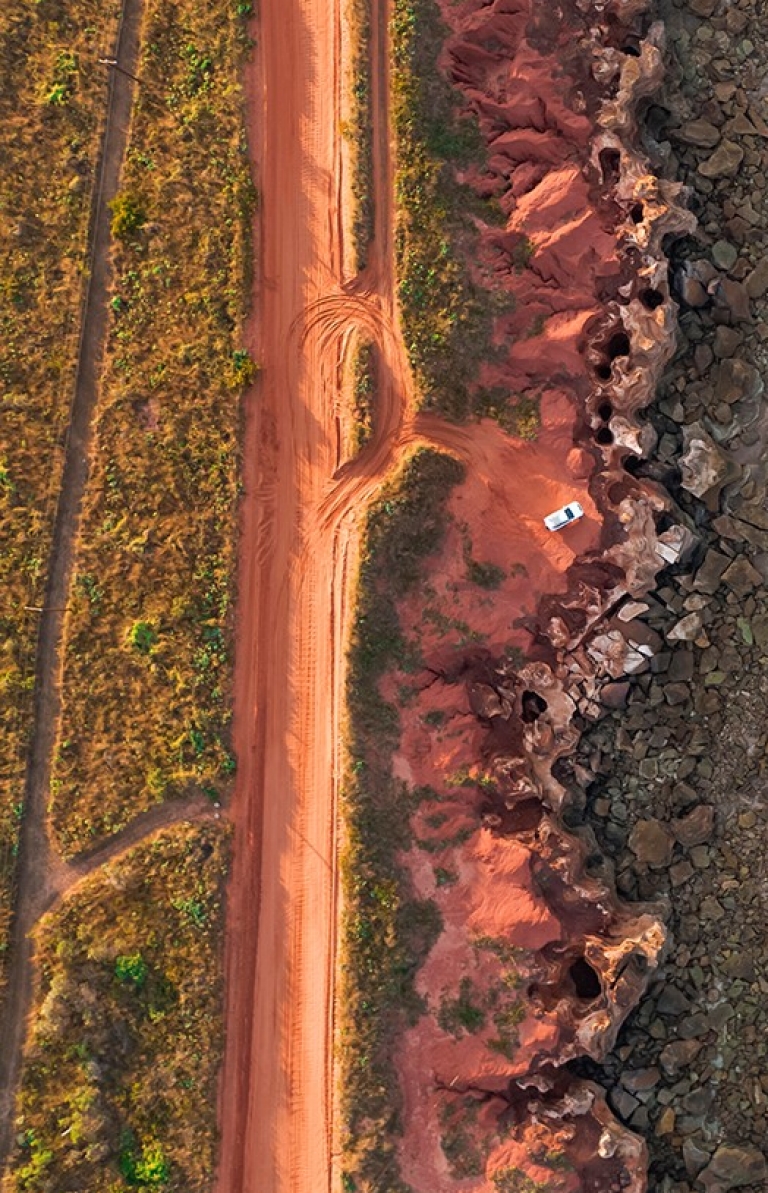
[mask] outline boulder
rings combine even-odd
[[[761,375],[755,367],[747,362],[737,357],[722,360],[718,365],[715,377],[715,399],[731,404],[742,399],[760,397],[764,388]]]
[[[687,848],[707,843],[711,840],[714,826],[715,810],[712,805],[699,805],[686,815],[672,820],[671,828],[675,838],[680,845]]]
[[[716,509],[721,489],[740,474],[740,467],[726,455],[705,430],[699,422],[683,427],[684,452],[680,459],[681,477],[682,487],[705,502],[710,508]]]
[[[694,587],[697,591],[712,595],[716,592],[721,582],[723,574],[730,563],[729,557],[711,548],[707,553],[701,566],[696,573],[694,581]]]
[[[738,172],[744,157],[744,150],[740,145],[725,138],[717,147],[709,158],[699,164],[698,172],[708,179],[735,177]]]
[[[699,1180],[709,1193],[719,1193],[749,1185],[764,1187],[768,1176],[768,1164],[763,1153],[755,1147],[744,1145],[721,1144],[717,1149],[709,1164],[699,1175]]]
[[[762,577],[759,573],[745,556],[738,556],[730,565],[723,574],[723,581],[739,596],[744,597],[762,585]]]
[[[629,847],[635,855],[638,861],[652,868],[662,868],[668,866],[671,861],[674,844],[674,839],[670,830],[665,824],[653,819],[638,820],[633,828],[629,838]]]

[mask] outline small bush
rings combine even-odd
[[[112,213],[111,230],[113,237],[119,240],[130,239],[146,222],[146,215],[140,202],[134,195],[124,192],[115,197],[109,204]]]
[[[128,639],[131,645],[141,654],[149,655],[158,641],[158,634],[156,629],[153,624],[147,621],[140,620],[135,622],[130,629],[128,635]]]

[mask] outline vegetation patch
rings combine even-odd
[[[353,430],[352,437],[353,450],[358,451],[370,441],[374,431],[375,405],[378,383],[379,354],[377,346],[370,340],[365,339],[356,341],[352,363]]]
[[[112,322],[96,423],[95,446],[66,627],[62,729],[54,769],[52,816],[57,842],[66,857],[90,847],[156,802],[202,791],[215,798],[227,787],[234,764],[229,745],[231,624],[238,463],[239,393],[253,378],[256,367],[239,340],[249,279],[249,232],[255,199],[246,157],[239,72],[247,46],[243,22],[227,0],[205,5],[147,0],[136,99],[121,192],[111,206],[116,254]]]
[[[59,909],[46,915],[35,936],[42,982],[24,1063],[16,1129],[17,1143],[7,1180],[8,1193],[67,1193],[74,1189],[97,1193],[158,1189],[173,1193],[201,1193],[210,1189],[215,1168],[216,1079],[222,1052],[222,995],[219,948],[223,926],[222,893],[228,857],[228,835],[219,827],[189,825],[175,828],[138,847],[83,882]]]
[[[413,985],[416,972],[440,931],[440,915],[434,902],[414,898],[397,856],[410,846],[409,816],[426,792],[412,791],[391,776],[391,755],[399,737],[398,710],[383,699],[378,686],[386,671],[400,664],[408,647],[399,625],[396,603],[420,582],[425,558],[440,547],[445,531],[444,506],[449,493],[464,473],[460,464],[450,457],[426,449],[413,455],[370,510],[365,527],[349,662],[347,695],[349,772],[341,800],[346,844],[342,860],[344,900],[340,994],[340,1049],[345,1187],[367,1193],[407,1193],[397,1173],[396,1146],[400,1128],[400,1096],[392,1057],[398,1033],[421,1014],[424,1006]]]
[[[0,395],[2,430],[0,446],[0,580],[3,596],[0,624],[0,784],[4,793],[0,805],[0,985],[2,989],[26,755],[31,725],[36,642],[63,458],[63,447],[74,384],[92,195],[107,95],[107,75],[95,60],[116,39],[118,0],[74,0],[66,5],[36,0],[16,0],[0,7],[0,259]]]
[[[464,1180],[482,1175],[485,1167],[483,1154],[474,1136],[474,1129],[478,1118],[479,1104],[477,1100],[470,1097],[455,1097],[444,1103],[440,1109],[440,1143],[449,1166],[452,1177],[457,1180]]]
[[[423,406],[460,421],[475,412],[471,386],[479,361],[492,355],[491,335],[494,313],[509,304],[509,298],[476,285],[465,262],[477,258],[473,213],[490,223],[503,218],[497,204],[479,199],[471,187],[456,182],[455,168],[480,160],[483,152],[478,125],[438,66],[438,55],[447,35],[436,0],[394,0],[392,23],[392,107],[396,152],[396,205],[395,254],[402,329]]]
[[[442,1030],[458,1038],[467,1033],[476,1033],[485,1026],[486,1016],[482,994],[477,992],[471,979],[465,976],[460,980],[458,998],[442,997],[437,1019]]]
[[[350,38],[350,118],[342,130],[348,145],[351,162],[351,185],[354,208],[352,229],[353,243],[357,271],[363,270],[367,264],[369,248],[375,233],[375,205],[373,185],[373,119],[371,77],[372,29],[372,0],[348,0],[347,26]]]
[[[540,409],[541,397],[540,393],[525,395],[510,395],[501,386],[491,389],[481,389],[475,396],[475,412],[480,417],[494,418],[508,434],[514,437],[530,441],[537,439],[541,424],[541,416]]]

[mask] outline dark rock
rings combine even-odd
[[[723,325],[719,325],[716,329],[713,341],[713,349],[716,357],[720,359],[731,357],[735,355],[743,343],[743,335],[734,328]]]
[[[630,685],[629,681],[608,682],[600,689],[600,700],[604,707],[614,710],[626,707],[628,697],[630,690]]]
[[[762,578],[760,574],[745,556],[738,556],[723,573],[722,580],[739,596],[744,597],[762,585]]]
[[[686,848],[707,843],[711,840],[714,826],[715,808],[709,805],[699,805],[686,815],[671,822],[671,828],[677,842]]]
[[[689,1011],[691,1004],[689,999],[674,985],[666,984],[656,1001],[656,1009],[661,1014],[677,1017]]]
[[[694,581],[694,589],[709,594],[714,594],[719,586],[723,575],[730,562],[728,557],[713,549],[708,550],[702,565],[696,573]]]
[[[686,1040],[691,1040],[705,1035],[709,1029],[708,1017],[702,1012],[698,1012],[689,1016],[682,1021],[678,1028],[678,1032],[681,1039]]]
[[[675,1077],[691,1064],[701,1049],[701,1043],[693,1038],[688,1040],[676,1040],[664,1046],[660,1056],[660,1063],[663,1070],[668,1077]]]
[[[754,299],[764,297],[768,290],[768,257],[763,256],[753,270],[748,276],[745,283],[746,291],[750,298]]]

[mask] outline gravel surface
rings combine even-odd
[[[673,938],[664,972],[629,1022],[605,1067],[584,1067],[610,1089],[609,1100],[620,1118],[647,1138],[651,1157],[649,1193],[718,1192],[734,1188],[763,1193],[768,1185],[768,575],[768,357],[768,5],[750,0],[663,0],[670,60],[665,90],[648,105],[648,150],[659,171],[688,184],[700,231],[671,249],[681,328],[680,347],[650,417],[660,436],[655,456],[637,470],[665,485],[678,507],[671,515],[694,529],[701,542],[686,571],[664,573],[644,619],[659,633],[660,647],[648,672],[633,681],[626,705],[585,731],[578,764],[594,776],[575,821],[587,822],[616,871],[618,889],[630,900],[663,900]]]

